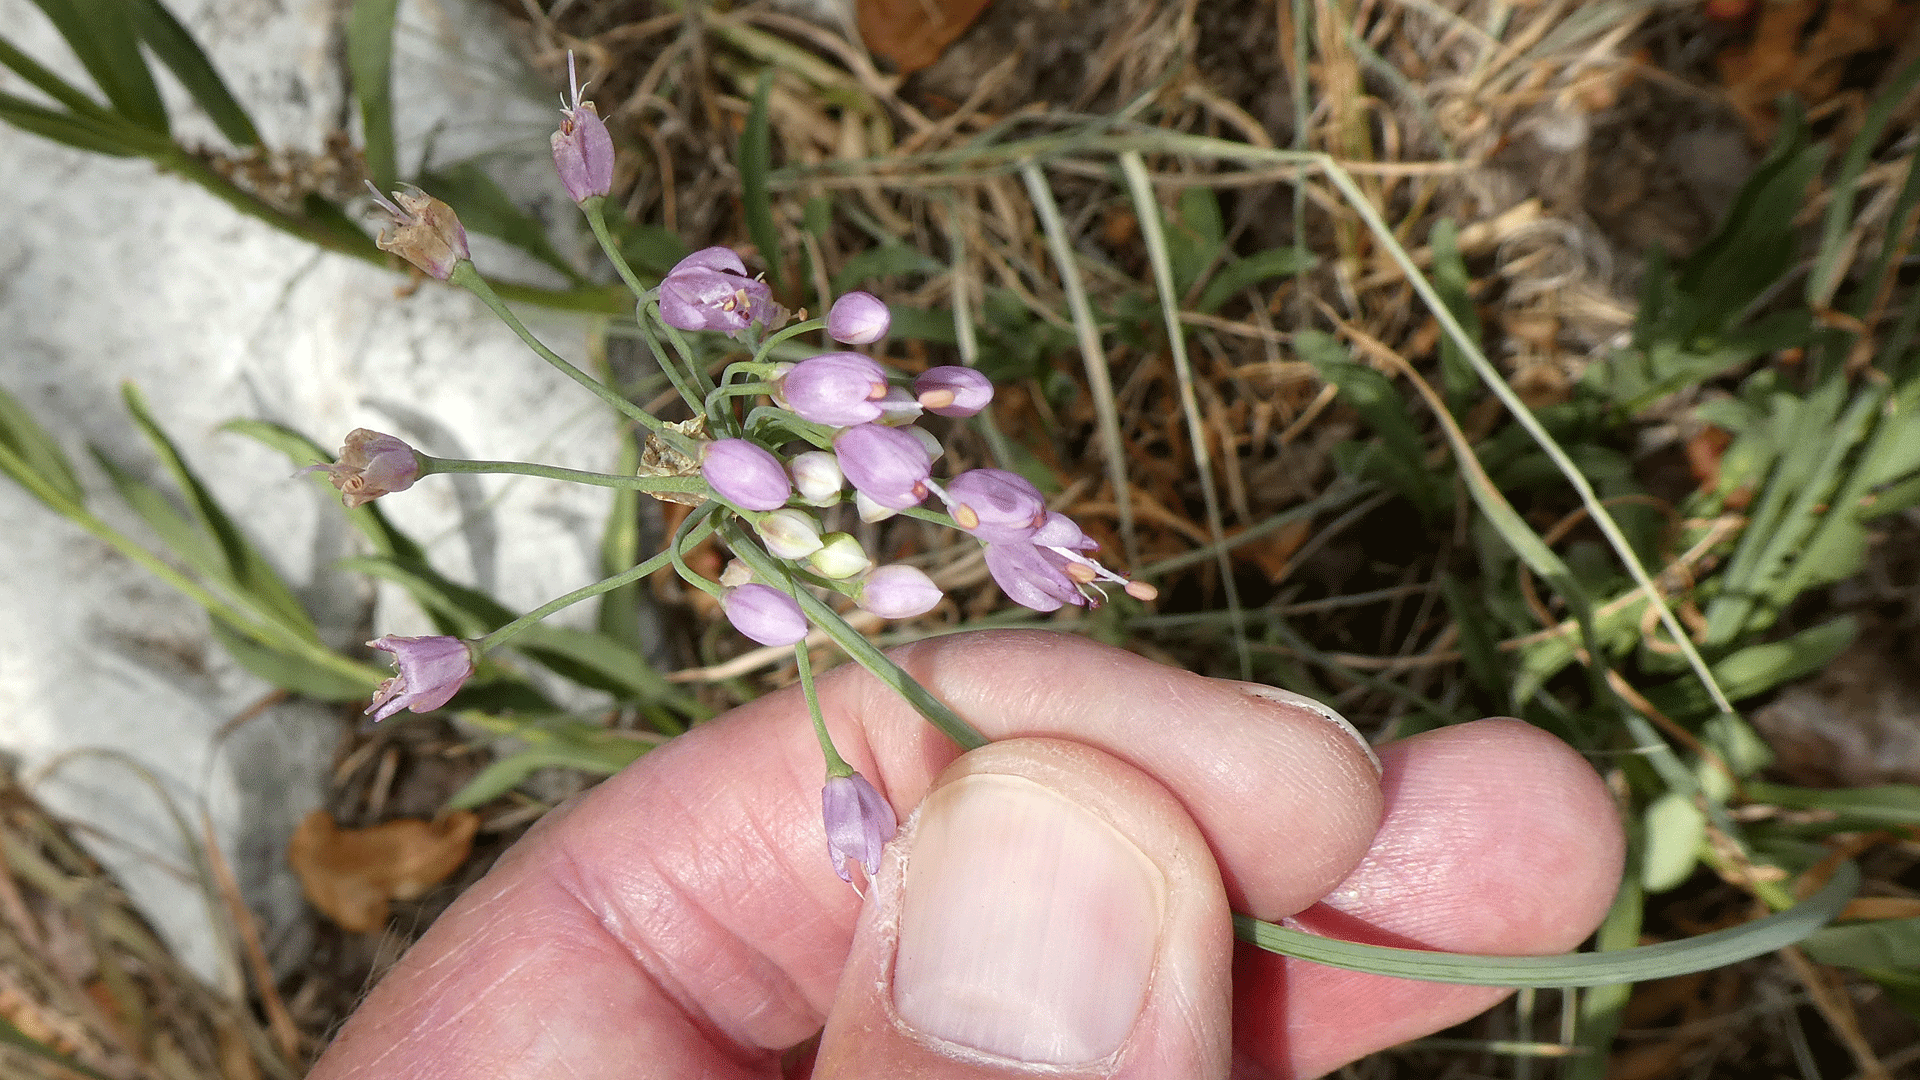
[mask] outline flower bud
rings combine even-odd
[[[871,560],[856,538],[849,533],[837,532],[824,536],[822,547],[808,557],[808,563],[815,570],[829,579],[842,580],[853,577],[866,571],[873,565]]]
[[[802,559],[822,548],[822,541],[819,526],[809,514],[796,509],[780,509],[769,513],[753,525],[766,544],[768,551],[776,557],[788,560]]]
[[[718,581],[723,587],[732,588],[747,584],[755,580],[751,569],[742,560],[735,558],[729,560],[719,576]]]
[[[928,454],[930,462],[938,461],[944,454],[944,446],[933,433],[917,425],[910,425],[901,428],[919,441]]]
[[[395,192],[390,201],[368,182],[368,187],[377,203],[392,216],[396,228],[390,233],[384,229],[375,240],[381,250],[398,255],[422,271],[439,280],[446,281],[457,265],[469,258],[467,236],[451,206],[417,189]]]
[[[582,85],[577,82],[574,55],[569,50],[568,65],[572,104],[563,108],[563,121],[550,140],[556,170],[571,198],[578,204],[593,196],[605,196],[610,190],[613,176],[614,150],[610,134],[592,102],[581,100]]]
[[[673,267],[657,289],[661,320],[671,326],[686,331],[718,330],[737,335],[756,321],[770,326],[786,320],[786,310],[773,301],[770,287],[765,282],[749,277],[739,255],[727,247],[715,246],[692,253]]]
[[[358,507],[382,495],[408,489],[420,473],[420,461],[413,449],[400,439],[361,427],[349,433],[335,463],[330,466],[312,466],[310,471],[325,471],[331,484],[340,492],[347,508]]]
[[[789,463],[794,485],[804,502],[816,506],[829,506],[839,501],[845,478],[834,455],[826,451],[808,451],[795,456]]]
[[[890,327],[890,313],[887,305],[872,294],[862,291],[845,293],[832,305],[827,318],[826,332],[833,340],[848,344],[863,345],[878,341],[886,335]]]
[[[388,635],[367,644],[371,647],[393,654],[397,674],[381,683],[366,712],[378,722],[403,709],[426,713],[445,705],[475,671],[474,653],[468,642],[448,636],[403,637]]]
[[[945,493],[949,511],[958,525],[982,540],[992,543],[1028,540],[1046,518],[1047,511],[1043,497],[1033,484],[1017,474],[1000,469],[982,468],[963,473],[947,483]]]
[[[751,583],[729,590],[722,599],[722,608],[729,621],[741,634],[762,645],[775,646],[791,645],[805,638],[809,624],[794,598],[784,592],[764,584]]]
[[[702,454],[702,475],[716,494],[746,509],[759,511],[774,510],[784,505],[791,492],[791,485],[779,461],[770,451],[745,439],[729,438],[709,443]]]
[[[861,582],[855,602],[864,610],[887,619],[904,619],[919,616],[933,609],[942,600],[942,592],[929,576],[917,568],[906,564],[892,564],[876,568]]]
[[[834,447],[841,469],[856,490],[881,506],[896,510],[908,508],[920,502],[928,494],[925,482],[930,476],[931,458],[917,439],[903,431],[877,424],[869,423],[845,429],[835,440]]]
[[[860,864],[869,876],[877,872],[882,850],[897,832],[897,819],[891,806],[863,776],[856,772],[846,776],[829,776],[822,790],[823,819],[830,859],[837,874],[851,884],[850,862]]]
[[[947,417],[968,417],[979,413],[993,398],[993,386],[988,378],[973,368],[954,366],[941,366],[929,369],[914,380],[914,391],[920,405],[930,412]]]
[[[787,407],[808,421],[835,427],[845,427],[877,420],[882,412],[880,403],[888,393],[886,370],[875,361],[859,353],[835,352],[822,354],[800,362],[781,380],[780,390]]]
[[[865,492],[855,491],[854,503],[859,517],[863,523],[873,524],[898,515],[898,510],[883,505],[873,500]]]

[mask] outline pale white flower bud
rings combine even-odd
[[[796,509],[784,509],[768,513],[755,523],[755,527],[771,554],[781,559],[794,560],[803,558],[820,549],[822,544],[819,526],[809,514]]]
[[[831,579],[840,580],[856,576],[867,571],[874,564],[854,536],[848,533],[840,532],[827,535],[821,548],[808,557],[809,564],[818,572]]]

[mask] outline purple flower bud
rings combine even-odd
[[[985,560],[991,574],[1004,593],[1015,602],[1039,612],[1050,612],[1068,603],[1084,606],[1088,604],[1077,583],[1066,575],[1044,550],[1027,543],[991,543],[986,548]]]
[[[347,508],[358,507],[382,495],[408,489],[420,473],[420,461],[411,447],[398,438],[361,427],[349,433],[335,463],[330,466],[313,466],[309,471],[325,471],[331,484],[340,492]]]
[[[887,619],[908,619],[924,614],[939,604],[943,594],[930,577],[916,567],[904,564],[892,564],[876,568],[861,582],[855,602],[864,610]]]
[[[368,643],[369,647],[393,653],[397,674],[381,683],[366,712],[379,721],[403,709],[421,713],[429,712],[446,704],[475,671],[474,653],[467,642],[448,636],[401,637],[389,635]]]
[[[848,344],[863,345],[878,341],[886,335],[890,327],[890,314],[887,305],[872,294],[862,291],[845,293],[832,305],[827,318],[826,332],[833,340]]]
[[[768,552],[778,558],[789,560],[802,559],[821,549],[823,544],[818,523],[808,514],[796,509],[780,509],[769,513],[753,525],[766,544]]]
[[[793,597],[773,587],[751,582],[728,591],[722,600],[722,608],[729,621],[741,634],[762,645],[775,646],[791,645],[805,638],[808,631],[807,620]]]
[[[829,506],[839,501],[845,478],[833,453],[825,451],[808,451],[795,456],[789,463],[794,485],[803,500],[813,506]]]
[[[695,251],[670,270],[657,289],[661,320],[680,330],[718,330],[737,335],[757,320],[768,325],[784,320],[786,311],[773,301],[769,285],[746,275],[745,265],[733,250],[718,246]]]
[[[439,280],[447,280],[456,266],[470,256],[465,230],[450,206],[418,189],[395,192],[390,200],[369,182],[367,186],[376,201],[392,218],[397,227],[391,232],[383,230],[376,239],[376,246],[383,250],[398,255],[422,271]]]
[[[897,510],[917,505],[927,494],[926,482],[930,475],[932,460],[917,439],[901,430],[867,422],[842,431],[835,440],[834,448],[843,472],[856,489],[878,505]]]
[[[953,417],[972,417],[986,407],[993,397],[993,386],[988,378],[975,369],[958,366],[941,366],[929,369],[914,380],[914,391],[922,408],[939,415]]]
[[[877,872],[883,847],[892,839],[897,829],[897,820],[891,804],[858,772],[845,776],[829,776],[822,790],[823,817],[829,855],[836,873],[851,884],[849,861],[859,863],[869,876]]]
[[[1017,474],[1000,469],[982,468],[963,473],[948,482],[945,495],[950,514],[961,528],[990,543],[1027,541],[1046,518],[1047,511],[1042,495],[1033,484]]]
[[[845,427],[877,420],[881,414],[880,402],[888,392],[886,371],[879,363],[861,354],[850,352],[824,353],[800,362],[781,379],[780,390],[787,407],[808,421],[836,427]]]
[[[817,572],[830,579],[839,580],[853,577],[866,571],[872,567],[872,562],[856,538],[849,533],[837,532],[824,537],[822,549],[808,556],[808,563]]]
[[[584,88],[577,80],[573,52],[568,52],[568,64],[572,103],[570,107],[562,107],[563,119],[559,128],[551,137],[550,142],[557,173],[570,196],[577,204],[590,197],[607,195],[612,184],[614,149],[609,132],[591,101],[582,101],[581,93]]]
[[[786,472],[771,451],[745,439],[731,438],[715,441],[706,445],[702,460],[702,474],[715,493],[745,509],[763,511],[776,509],[784,505],[792,491]]]

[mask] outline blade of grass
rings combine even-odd
[[[774,222],[768,178],[772,167],[772,151],[770,101],[774,72],[768,68],[762,72],[757,82],[746,123],[741,135],[738,154],[743,204],[748,231],[767,266],[769,278],[776,289],[783,285],[783,263],[777,230]]]
[[[64,113],[4,92],[0,92],[0,120],[22,130],[83,151],[118,157],[137,156],[142,152],[120,140],[108,125],[69,113]]]
[[[1828,309],[1851,261],[1846,257],[1852,246],[1847,240],[1860,177],[1895,110],[1920,79],[1920,59],[1915,59],[1893,77],[1867,111],[1858,133],[1850,144],[1832,188],[1823,225],[1821,244],[1806,286],[1807,303],[1815,310]]]
[[[34,0],[65,40],[122,119],[149,131],[165,135],[170,130],[166,110],[140,47],[135,28],[119,0]]]
[[[1122,439],[1108,363],[1074,252],[1045,174],[1037,163],[1028,160],[1018,167],[1040,221],[1061,280],[1077,336],[1095,410],[1100,443],[1128,566],[1139,564],[1139,553]]]
[[[260,144],[259,135],[247,112],[235,98],[209,59],[190,34],[158,0],[122,0],[142,40],[168,68],[219,129],[236,147],[245,148]]]
[[[1130,150],[1119,155],[1121,168],[1129,187],[1154,276],[1194,461],[1201,485],[1210,538],[1216,550],[1221,585],[1227,606],[1242,680],[1252,679],[1252,662],[1245,631],[1245,623],[1225,535],[1219,494],[1213,472],[1209,440],[1193,388],[1193,374],[1185,346],[1184,324],[1180,321],[1172,268],[1166,238],[1161,227],[1162,213],[1141,155]]]
[[[399,0],[353,0],[347,31],[347,57],[353,92],[362,120],[364,152],[369,175],[381,191],[391,190],[399,179],[397,153],[393,129],[391,90],[395,24]]]

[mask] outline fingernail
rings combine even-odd
[[[1142,1011],[1153,971],[1166,904],[1166,879],[1140,848],[1101,818],[1042,784],[1017,776],[975,773],[940,787],[921,805],[906,869],[892,991],[897,1016],[919,1033],[999,1058],[1032,1064],[1067,1066],[1099,1061],[1120,1049]]]
[[[1246,682],[1231,683],[1250,696],[1304,708],[1335,725],[1363,750],[1377,776],[1383,773],[1381,761],[1364,735],[1342,715],[1323,703],[1295,692],[1265,684]]]

